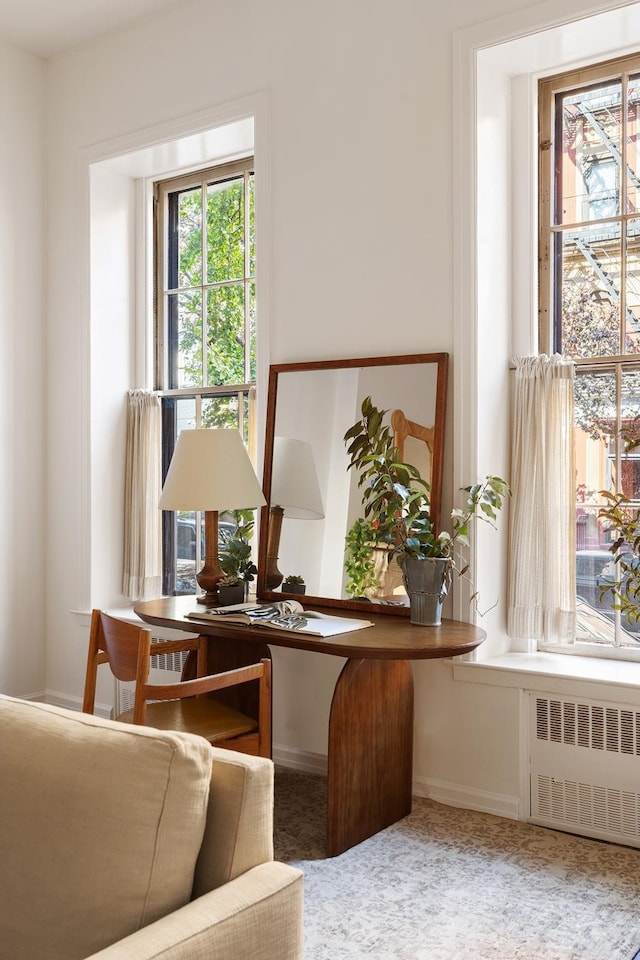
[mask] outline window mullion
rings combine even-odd
[[[208,269],[207,252],[207,235],[208,231],[207,218],[207,184],[204,180],[201,184],[201,216],[202,220],[201,233],[202,266],[201,287],[201,334],[202,368],[201,381],[203,386],[208,384],[208,331],[207,327],[208,307],[207,273]]]
[[[243,226],[244,234],[243,265],[244,280],[243,284],[244,304],[244,358],[245,380],[248,381],[250,377],[250,313],[251,303],[250,292],[251,288],[250,273],[250,171],[245,171],[243,179],[244,202],[243,206],[244,212],[244,222]]]

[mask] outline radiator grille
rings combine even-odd
[[[536,697],[536,736],[538,740],[560,743],[595,750],[602,750],[629,755],[640,756],[640,712],[629,709],[586,703],[578,703],[566,700]]]
[[[534,704],[531,735],[531,819],[544,825],[609,840],[640,846],[640,713],[637,708],[589,701],[531,694]]]
[[[182,670],[188,655],[188,650],[183,652],[152,654],[150,658],[150,667],[149,682],[154,683],[166,683],[177,682],[181,679]],[[134,709],[135,683],[118,681],[116,685],[116,715]],[[163,637],[152,637],[152,644],[165,642]]]
[[[601,834],[606,833],[629,840],[640,840],[640,794],[631,791],[566,780],[560,781],[549,776],[537,775],[537,804],[540,818],[567,826],[592,828]]]

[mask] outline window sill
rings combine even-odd
[[[640,663],[627,661],[602,659],[591,657],[574,657],[562,654],[544,653],[509,653],[476,662],[457,661],[452,664],[453,680],[535,691],[571,695],[635,705],[640,705]]]

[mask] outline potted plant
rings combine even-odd
[[[226,575],[223,579],[218,582],[218,598],[221,606],[226,606],[245,602],[245,584],[243,580],[236,576],[232,576]]]
[[[240,602],[245,599],[249,583],[253,580],[258,570],[252,560],[251,553],[251,541],[254,529],[254,513],[251,509],[224,512],[224,516],[232,521],[230,528],[220,526],[222,545],[219,556],[221,568],[227,577],[236,579],[242,585],[243,595]]]
[[[464,508],[452,510],[450,530],[435,530],[430,519],[430,487],[413,465],[400,461],[390,428],[383,420],[387,411],[378,409],[367,396],[361,406],[361,417],[347,432],[344,438],[350,462],[348,468],[359,471],[358,485],[363,489],[364,518],[370,522],[377,541],[389,546],[389,556],[396,556],[402,569],[410,604],[412,622],[427,625],[440,625],[443,600],[449,588],[454,570],[460,577],[467,572],[469,565],[459,560],[459,548],[468,547],[472,520],[478,518],[495,526],[497,515],[510,491],[509,486],[502,478],[490,474],[481,482],[462,489],[466,496]],[[478,598],[474,591],[472,602]]]
[[[288,575],[283,582],[283,591],[295,594],[304,594],[306,589],[306,585],[303,577],[299,575]]]

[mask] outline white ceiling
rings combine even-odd
[[[179,3],[183,0],[0,0],[0,37],[13,44],[44,58],[60,53],[83,41],[148,16],[163,8]]]

